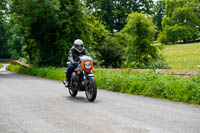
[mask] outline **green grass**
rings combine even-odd
[[[0,68],[3,66],[0,62]]]
[[[200,43],[194,43],[190,44],[186,44],[172,45],[165,46],[165,50],[164,48],[163,53],[167,63],[171,68],[172,69],[200,69],[196,66],[200,65]]]
[[[159,98],[164,99],[168,99],[174,101],[189,103],[198,104],[200,105],[200,76],[198,77],[194,77],[190,79],[187,78],[177,77],[169,75],[163,75],[152,72],[143,73],[125,72],[111,72],[103,70],[99,70],[95,75],[95,80],[96,78],[98,88],[103,89],[110,91],[120,92],[125,93],[145,96]],[[59,80],[61,81],[65,80],[65,74],[63,70],[64,69],[52,68],[53,67],[45,68],[24,68],[20,66],[11,65],[7,67],[7,69],[12,71],[21,73],[26,74],[38,76],[49,79]]]
[[[200,104],[200,77],[193,77],[192,79],[188,79],[179,77],[177,77],[170,75],[165,75],[157,74],[153,72],[142,73],[122,72],[114,72],[100,71],[96,74],[96,78],[97,82],[99,88],[111,91],[113,91],[131,94],[139,95],[158,98],[164,99],[168,99],[174,101],[189,103]]]
[[[18,65],[8,65],[6,69],[11,71],[23,74],[36,76],[48,79],[59,80],[59,81],[63,81],[67,78],[64,77],[66,77],[64,71],[64,69],[60,68],[51,67],[43,68],[23,68],[22,66]]]

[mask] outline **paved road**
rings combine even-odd
[[[189,105],[185,104],[166,101],[124,94],[109,92],[101,90],[98,90],[98,97],[94,103],[89,103],[85,97],[85,92],[79,93],[77,98],[71,98],[67,90],[63,87],[62,82],[43,79],[35,77],[21,75],[5,71],[1,68],[0,73],[0,133],[200,133],[200,106]]]

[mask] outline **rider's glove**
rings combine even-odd
[[[72,66],[77,66],[78,64],[78,62],[72,62]]]

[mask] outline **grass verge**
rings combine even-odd
[[[19,73],[23,74],[36,76],[48,79],[58,80],[60,81],[64,81],[66,76],[65,77],[64,69],[54,68],[56,67],[35,68],[25,68],[19,65],[11,65],[7,66],[6,70],[10,70],[10,71]]]
[[[106,90],[125,93],[145,96],[159,98],[164,99],[168,99],[174,101],[183,102],[187,103],[198,104],[200,105],[200,76],[198,77],[194,77],[190,79],[168,75],[163,75],[152,72],[141,73],[127,72],[115,72],[101,71],[97,71],[96,75],[95,76],[97,83],[98,88],[104,89]],[[54,67],[44,68],[24,68],[20,66],[16,65],[11,65],[7,67],[7,71],[8,70],[20,73],[25,74],[43,77],[44,78],[58,80],[62,81],[65,80],[65,74],[63,70],[64,69],[52,68]]]
[[[0,62],[0,68],[3,66]]]
[[[115,72],[99,71],[96,75],[96,79],[98,84],[98,88],[104,89],[106,90],[119,92],[131,94],[157,98],[166,99],[179,102],[191,103],[196,104],[200,104],[200,76],[198,77],[194,77],[190,79],[181,77],[178,77],[170,75],[166,75],[158,74],[154,72],[137,73],[129,72]]]

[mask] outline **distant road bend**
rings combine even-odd
[[[93,103],[89,103],[86,98],[84,93],[79,93],[77,98],[71,98],[61,82],[57,81],[49,80],[36,77],[22,75],[6,71],[5,72],[5,65],[0,71],[0,133],[200,133],[200,106],[191,105],[180,103],[131,95],[110,92],[102,90],[98,90],[97,100]]]

